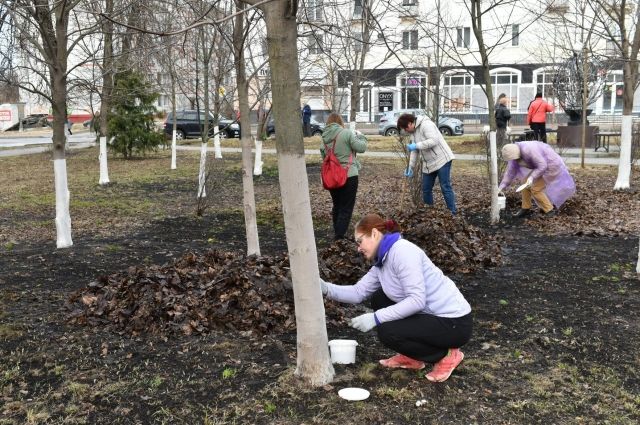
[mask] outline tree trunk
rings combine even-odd
[[[99,139],[99,162],[100,170],[99,185],[106,185],[110,183],[108,172],[107,151],[107,142],[106,137],[102,136]]]
[[[300,83],[297,52],[297,27],[296,23],[297,1],[276,0],[262,6],[265,13],[273,98],[274,119],[278,124],[277,148],[279,176],[287,242],[293,283],[297,333],[297,366],[295,374],[314,386],[321,386],[331,382],[335,373],[329,357],[324,305],[320,287],[317,257],[310,203],[299,106]]]
[[[623,115],[621,123],[621,135],[618,174],[616,182],[614,186],[614,190],[625,190],[630,188],[631,163],[633,115],[632,115],[634,92],[636,85],[636,81],[635,74],[638,68],[637,64],[627,62],[624,66],[623,109]]]
[[[176,108],[176,80],[175,69],[173,68],[173,64],[171,64],[171,73],[170,71],[171,81],[172,115],[173,119],[172,128],[171,160],[171,170],[175,170],[177,167],[176,140],[177,125]]]
[[[66,137],[66,80],[64,76],[54,75],[52,76],[54,91],[53,95],[54,101],[52,106],[54,118],[53,123],[53,149],[54,181],[56,200],[56,216],[55,220],[57,233],[57,248],[66,248],[73,245],[71,234],[71,222],[69,210],[70,193],[68,189],[65,153]]]
[[[253,173],[255,176],[259,176],[262,174],[262,170],[263,162],[261,158],[262,158],[262,144],[263,144],[262,140],[255,139],[255,152],[254,169]]]
[[[491,206],[490,211],[490,222],[495,225],[499,220],[500,209],[498,203],[498,193],[497,160],[496,137],[496,128],[494,100],[490,73],[488,52],[484,43],[482,24],[481,0],[472,0],[471,5],[472,28],[478,44],[482,70],[485,82],[485,93],[487,98],[490,135],[490,147],[489,151],[490,161]]]
[[[115,63],[113,55],[113,32],[114,25],[112,21],[104,18],[103,31],[104,42],[103,73],[103,85],[101,97],[101,108],[99,120],[100,136],[108,137],[108,121],[110,114],[111,104],[111,100],[113,89],[113,79]],[[113,16],[114,3],[113,0],[105,0],[105,13],[110,16]]]
[[[247,255],[260,255],[259,237],[257,226],[253,176],[253,170],[251,146],[251,125],[248,92],[248,83],[246,77],[244,49],[244,14],[236,15],[233,36],[234,55],[240,115],[242,161],[243,199],[244,216],[247,242]],[[236,0],[236,7],[237,11],[244,9],[244,3]]]

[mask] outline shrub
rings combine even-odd
[[[143,155],[149,151],[156,150],[159,145],[165,142],[163,135],[157,131],[154,121],[155,108],[153,102],[157,99],[158,95],[144,79],[141,74],[131,71],[125,71],[117,75],[114,82],[113,102],[112,111],[108,122],[109,134],[115,137],[109,149],[128,158],[139,153]]]

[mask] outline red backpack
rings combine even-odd
[[[343,187],[346,183],[348,170],[352,162],[352,153],[350,153],[349,162],[345,169],[341,164],[337,157],[335,155],[334,150],[337,138],[342,133],[340,132],[333,140],[330,149],[325,144],[326,152],[321,168],[321,178],[324,189],[331,190]]]

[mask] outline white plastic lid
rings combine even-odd
[[[367,399],[371,393],[369,391],[361,388],[351,387],[349,388],[345,388],[338,391],[338,395],[342,398],[351,401],[359,401]]]

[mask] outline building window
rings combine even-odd
[[[461,47],[468,48],[470,47],[470,27],[460,27],[458,28],[457,29],[457,47]]]
[[[553,83],[556,78],[557,73],[555,71],[547,70],[538,73],[536,77],[536,93],[542,93],[542,96],[546,99],[554,97]]]
[[[363,43],[362,36],[363,36],[362,32],[354,32],[353,35],[353,41],[354,51],[357,52],[362,52],[363,48]]]
[[[370,103],[371,89],[369,88],[362,88],[360,91],[360,96],[357,100],[356,106],[356,110],[362,112],[369,112],[370,107]]]
[[[322,34],[315,34],[308,37],[309,53],[311,54],[321,54],[323,51],[323,38]]]
[[[518,24],[515,24],[511,25],[511,30],[512,34],[511,43],[512,46],[519,46],[519,36],[520,34],[519,29],[519,25]]]
[[[424,109],[425,104],[426,86],[426,76],[422,75],[414,75],[410,74],[401,78],[400,82],[401,88],[401,108],[409,108]]]
[[[418,48],[418,32],[417,30],[414,30],[410,31],[403,31],[402,36],[403,34],[403,49],[408,50],[417,50]]]
[[[405,6],[414,6],[418,4],[417,0],[402,0],[402,5]]]
[[[362,0],[354,0],[354,6],[353,17],[357,19],[362,18],[363,10],[362,4]]]
[[[306,0],[306,17],[308,21],[322,21],[323,19],[322,14],[323,16],[323,0]]]
[[[494,94],[496,97],[503,92],[510,100],[510,109],[517,110],[518,102],[519,74],[513,71],[504,70],[506,71],[497,71],[491,74],[491,80]]]
[[[471,109],[472,77],[466,73],[461,72],[444,75],[443,96],[444,100],[443,105],[443,112],[469,112]]]

